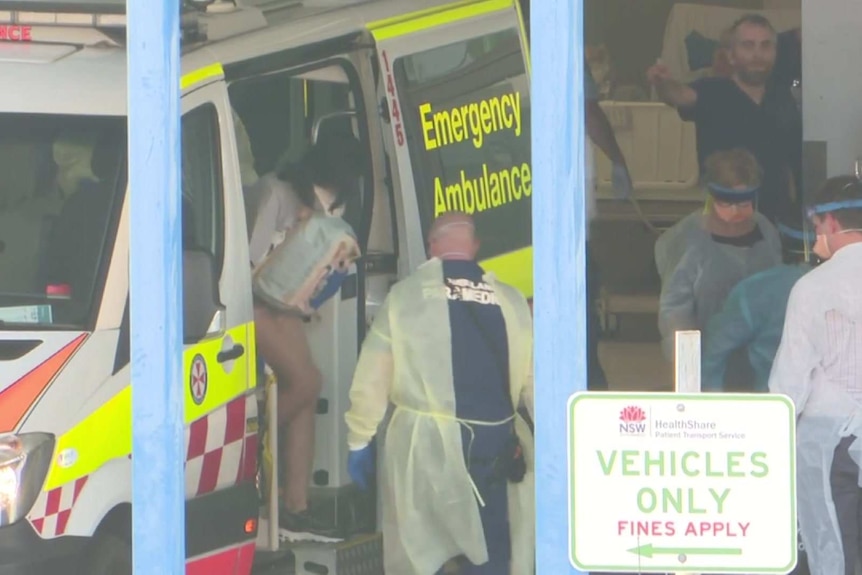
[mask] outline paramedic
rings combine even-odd
[[[702,363],[702,391],[742,391],[766,392],[772,364],[780,342],[789,294],[796,282],[811,269],[807,256],[807,237],[801,232],[781,223],[780,228],[784,258],[784,263],[761,272],[741,281],[731,291],[721,311],[710,319],[704,333],[704,347]],[[739,382],[725,380],[726,367],[734,351],[746,349],[749,361],[754,373],[753,389],[746,388]]]
[[[814,205],[809,211],[817,236],[814,251],[824,262],[797,282],[790,295],[782,339],[769,380],[770,391],[788,395],[795,403],[797,415],[797,468],[799,525],[812,575],[852,575],[862,549],[862,497],[858,483],[862,446],[857,439],[862,433],[862,291],[858,288],[862,280],[862,184],[855,177],[844,176],[829,179],[814,198]]]
[[[686,217],[660,236],[655,245],[656,261],[662,282],[659,310],[659,324],[664,352],[668,360],[673,358],[675,332],[683,330],[704,330],[710,318],[721,309],[730,290],[742,279],[781,263],[781,245],[777,230],[768,220],[756,211],[754,207],[761,181],[759,167],[753,156],[745,150],[736,149],[717,153],[707,159],[704,176],[708,198],[706,210],[699,210]]]
[[[678,109],[682,120],[695,122],[698,159],[703,172],[706,159],[716,151],[742,147],[752,152],[764,170],[763,188],[759,198],[758,210],[775,223],[782,216],[796,217],[798,221],[794,227],[801,227],[802,214],[796,191],[801,189],[802,124],[800,110],[787,82],[778,83],[773,76],[777,47],[776,33],[767,19],[759,15],[745,15],[730,28],[728,57],[732,70],[731,77],[720,76],[704,77],[687,86],[673,79],[666,65],[658,63],[649,69],[648,76],[663,101]]]
[[[520,292],[485,273],[475,260],[478,249],[472,217],[452,211],[437,218],[428,236],[430,258],[416,272],[394,286],[377,315],[361,351],[350,394],[351,406],[347,413],[350,475],[360,488],[368,485],[373,465],[371,444],[390,403],[395,407],[383,440],[381,495],[382,499],[385,572],[401,575],[434,575],[450,560],[459,561],[462,574],[521,575],[531,572],[534,563],[532,437],[517,409],[523,405],[532,418],[532,322],[529,307]]]
[[[279,425],[286,427],[286,436],[281,453],[287,470],[280,521],[282,528],[292,534],[331,535],[308,512],[308,494],[314,450],[315,413],[322,382],[320,373],[314,363],[304,330],[304,316],[277,311],[255,297],[255,322],[257,347],[263,359],[277,375],[279,388],[278,409]],[[351,135],[321,140],[310,149],[300,163],[283,167],[274,174],[267,174],[259,179],[246,195],[247,206],[256,216],[250,234],[250,255],[252,267],[257,268],[266,258],[273,243],[279,242],[279,236],[310,216],[314,210],[323,210],[336,217],[341,214],[348,195],[355,192],[364,164],[361,144]]]

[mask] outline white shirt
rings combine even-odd
[[[303,204],[298,195],[290,184],[281,180],[272,172],[260,178],[248,191],[247,208],[256,210],[256,216],[251,229],[249,255],[251,262],[255,268],[265,259],[273,246],[278,244],[284,236],[296,223]],[[340,218],[344,211],[344,205],[331,212],[327,209],[334,202],[334,197],[325,190],[315,187],[317,198],[315,209]]]
[[[775,359],[769,382],[770,391],[788,395],[796,405],[797,414],[803,413],[831,417],[846,417],[862,404],[862,283],[862,242],[841,247],[832,257],[799,280],[790,294],[781,344]]]
[[[260,178],[251,188],[248,193],[251,199],[255,199],[256,216],[252,227],[249,252],[250,258],[255,267],[260,264],[269,252],[278,234],[283,234],[296,224],[298,214],[302,206],[302,202],[297,194],[289,184],[278,179],[272,172]]]

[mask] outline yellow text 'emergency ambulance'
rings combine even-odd
[[[276,482],[261,472],[259,437],[274,443],[274,392],[258,382],[244,190],[283,161],[297,160],[322,133],[348,129],[363,143],[367,159],[360,195],[346,207],[344,218],[355,229],[363,254],[341,287],[306,326],[312,352],[325,381],[317,411],[312,497],[314,511],[345,531],[374,531],[374,503],[352,486],[346,471],[346,432],[343,419],[353,370],[364,333],[391,285],[426,260],[424,233],[436,215],[455,209],[474,214],[482,243],[482,264],[532,297],[530,123],[529,68],[523,24],[514,0],[304,0],[177,0],[183,15],[181,99],[183,226],[184,328],[185,462],[187,574],[249,574],[256,559],[279,549]],[[131,574],[131,418],[129,292],[129,203],[127,173],[125,0],[0,0],[0,72],[6,84],[0,99],[0,574],[82,573],[88,575]]]

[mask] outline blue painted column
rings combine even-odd
[[[131,199],[131,237],[130,260],[131,299],[131,349],[133,438],[132,459],[133,489],[133,558],[135,575],[179,575],[184,573],[184,467],[182,337],[181,215],[179,101],[179,2],[175,0],[128,0],[129,179]]]
[[[569,562],[566,402],[572,393],[586,389],[586,325],[584,131],[583,64],[583,0],[533,0],[531,7],[532,104],[533,226],[534,265],[536,458],[537,566],[538,575],[561,575],[576,572]]]

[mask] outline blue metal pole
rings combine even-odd
[[[185,572],[183,386],[182,377],[182,319],[180,141],[179,1],[175,0],[128,0],[128,101],[129,123],[129,181],[131,198],[130,251],[132,412],[133,427],[132,474],[133,534],[133,568],[135,575],[179,575]]]
[[[531,7],[532,97],[532,160],[535,193],[532,197],[533,217],[535,338],[535,421],[536,467],[537,575],[560,575],[577,572],[569,562],[567,467],[567,401],[570,394],[586,389],[586,320],[584,130],[583,63],[583,0],[534,0]]]

